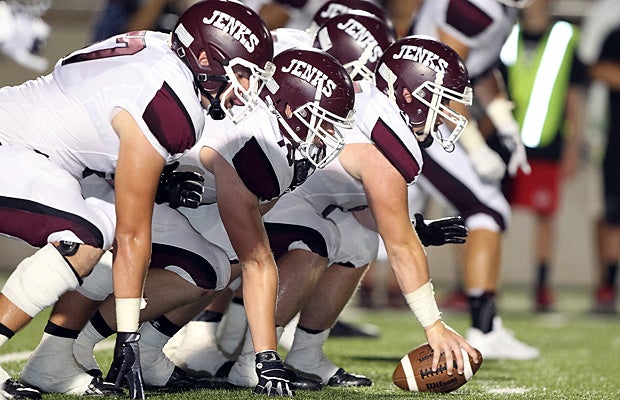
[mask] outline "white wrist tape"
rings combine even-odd
[[[465,128],[460,137],[459,141],[468,153],[469,153],[479,148],[479,147],[486,146],[486,142],[482,134],[479,129],[476,120],[469,120]]]
[[[442,318],[436,302],[432,283],[429,281],[413,292],[404,295],[405,299],[415,316],[423,327],[428,327]]]
[[[115,298],[116,310],[117,332],[138,332],[140,311],[146,304],[143,298]]]
[[[486,113],[493,124],[496,128],[500,130],[504,126],[513,126],[516,122],[512,113],[513,107],[514,109],[514,104],[508,100],[504,98],[498,97],[491,101],[486,108]]]

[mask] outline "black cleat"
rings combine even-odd
[[[377,338],[379,335],[378,329],[375,325],[365,324],[358,326],[339,320],[338,319],[330,331],[330,337],[349,337],[372,338]]]
[[[163,386],[145,386],[145,389],[161,392],[174,393],[182,392],[191,390],[212,389],[220,387],[208,378],[197,378],[189,376],[186,372],[177,366],[176,365],[167,383]]]
[[[371,386],[373,382],[368,378],[362,375],[348,373],[343,368],[339,368],[337,372],[328,380],[327,386],[340,387],[350,387]]]
[[[13,399],[17,400],[26,399],[34,399],[38,400],[42,398],[41,392],[36,389],[29,387],[25,386],[17,381],[11,379],[7,379],[6,381],[0,384],[0,398],[7,399]]]
[[[284,370],[287,372],[290,386],[295,390],[305,390],[316,391],[321,390],[323,386],[322,382],[318,379],[313,378],[305,374],[300,373],[288,367],[284,367]]]
[[[102,376],[95,376],[92,380],[87,389],[83,395],[92,396],[125,396],[123,389],[116,387],[113,383],[104,381]]]

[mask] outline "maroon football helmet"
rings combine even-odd
[[[332,56],[320,50],[311,48],[303,49],[294,48],[283,51],[274,57],[275,71],[272,78],[265,85],[260,95],[269,108],[278,118],[282,134],[289,139],[297,150],[317,168],[321,168],[335,158],[344,147],[344,139],[338,128],[351,129],[354,123],[354,90],[352,81],[344,67]]]
[[[313,35],[327,20],[341,14],[348,13],[352,11],[361,11],[369,13],[384,21],[392,33],[394,33],[394,29],[392,20],[387,11],[375,2],[371,0],[328,0],[320,7],[314,15],[308,31]]]
[[[339,60],[348,72],[353,80],[359,80],[363,79],[373,81],[375,67],[383,52],[395,39],[385,22],[371,14],[358,12],[352,12],[345,14],[341,14],[327,20],[319,29],[315,37],[314,46],[332,55]]]
[[[180,17],[171,34],[172,49],[191,70],[198,86],[211,103],[209,111],[213,119],[222,119],[227,114],[235,123],[239,121],[255,108],[258,100],[257,96],[264,81],[270,77],[273,72],[273,43],[271,35],[263,20],[252,10],[236,1],[222,0],[199,1],[187,9]],[[248,90],[244,89],[236,77],[233,69],[238,66],[250,69],[250,86]],[[225,98],[232,90],[244,105],[222,110],[220,100]],[[206,52],[207,62],[200,63],[199,59],[202,52]]]
[[[468,72],[463,61],[452,48],[428,36],[418,36],[414,35],[403,38],[397,41],[386,50],[377,65],[375,72],[375,81],[377,88],[383,92],[391,99],[395,101],[402,115],[420,142],[427,143],[429,134],[442,145],[446,151],[452,151],[455,143],[467,124],[467,119],[449,107],[452,100],[468,105],[472,104],[472,90],[469,84]],[[448,138],[443,138],[436,127],[440,122],[438,116],[445,123],[454,127]]]

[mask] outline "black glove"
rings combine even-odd
[[[464,224],[464,219],[460,216],[450,217],[434,220],[425,221],[421,213],[414,214],[415,224],[415,229],[421,241],[424,246],[440,246],[449,243],[454,243],[456,244],[465,243],[468,231]]]
[[[141,369],[138,342],[140,338],[140,334],[135,332],[119,332],[117,334],[114,352],[114,357],[109,371],[106,377],[106,381],[114,383],[119,389],[125,381],[129,390],[129,395],[132,400],[139,399],[145,399]]]
[[[191,208],[197,208],[200,204],[202,198],[204,177],[199,173],[192,171],[174,171],[179,165],[178,161],[166,166],[165,166],[161,175],[155,201],[157,204],[168,203],[171,208],[175,209],[181,206]]]
[[[284,369],[283,363],[276,351],[268,350],[257,353],[255,358],[256,368],[256,372],[259,380],[253,391],[254,394],[265,394],[268,396],[285,396],[290,397],[294,396],[294,391],[290,388],[288,374]]]

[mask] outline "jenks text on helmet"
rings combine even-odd
[[[335,82],[328,77],[327,75],[317,68],[303,61],[296,59],[292,59],[290,65],[287,67],[282,67],[281,71],[294,75],[306,81],[315,87],[317,87],[321,82],[322,86],[321,93],[327,97],[331,97],[336,86]]]
[[[361,48],[366,49],[370,48],[372,51],[368,60],[371,62],[376,62],[381,56],[383,52],[377,41],[371,33],[364,26],[364,25],[352,18],[347,20],[347,22],[338,24],[337,28],[343,31],[353,38],[360,46]]]
[[[445,73],[445,72],[449,65],[447,61],[442,58],[438,55],[422,47],[407,45],[403,45],[401,48],[399,53],[394,55],[392,59],[405,59],[417,62],[431,69],[436,73]]]
[[[252,54],[259,43],[258,37],[244,24],[235,18],[221,11],[215,10],[212,16],[203,18],[202,22],[206,25],[211,25],[227,33],[237,40]]]

